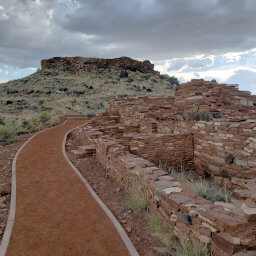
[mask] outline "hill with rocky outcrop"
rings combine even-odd
[[[74,57],[56,57],[46,60],[42,60],[41,64],[42,68],[35,73],[27,77],[20,79],[11,81],[0,85],[0,119],[2,124],[7,123],[13,120],[21,125],[26,126],[34,118],[43,111],[53,112],[53,116],[62,115],[66,113],[71,114],[77,113],[80,114],[93,115],[105,110],[109,102],[117,98],[128,97],[138,97],[142,96],[155,97],[163,96],[164,97],[173,96],[175,87],[178,83],[176,78],[161,74],[154,70],[154,65],[147,61],[138,61],[127,57],[123,57],[114,59],[105,59]]]

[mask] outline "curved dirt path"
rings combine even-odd
[[[62,147],[62,142],[67,131],[85,122],[83,120],[69,120],[63,125],[44,132],[39,134],[35,137],[23,148],[18,157],[16,168],[16,189],[17,191],[15,220],[6,256],[40,256],[44,255],[63,256],[90,256],[123,256],[130,255],[126,246],[110,219],[92,196],[82,181],[74,171],[63,156]]]

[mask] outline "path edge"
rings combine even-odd
[[[96,193],[88,182],[83,176],[80,172],[73,164],[68,157],[66,151],[65,146],[68,134],[74,130],[80,127],[84,126],[84,124],[69,130],[65,135],[64,138],[62,145],[62,151],[65,158],[74,171],[79,177],[85,185],[89,191],[92,196],[100,206],[107,215],[115,227],[121,237],[129,252],[131,256],[139,256],[139,254],[128,236],[116,218],[108,208],[105,204]]]
[[[57,127],[62,126],[66,124],[68,120],[65,120],[62,124],[45,129],[36,133],[31,137],[19,148],[14,157],[12,163],[12,167],[11,188],[11,199],[8,218],[6,227],[5,228],[4,235],[3,235],[0,247],[0,256],[5,256],[7,251],[14,223],[15,219],[16,207],[16,163],[19,155],[22,150],[33,138],[42,133]]]

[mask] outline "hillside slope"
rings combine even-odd
[[[15,121],[16,125],[21,125],[25,130],[27,125],[33,120],[43,111],[52,112],[54,117],[66,113],[76,113],[89,115],[93,115],[106,109],[108,103],[116,98],[130,96],[137,97],[141,96],[156,97],[160,96],[164,97],[173,96],[175,87],[178,81],[174,78],[159,73],[154,70],[154,65],[147,61],[141,62],[125,57],[114,59],[99,59],[93,58],[71,57],[62,58],[56,57],[51,59],[42,61],[42,69],[31,75],[21,79],[8,82],[0,85],[0,124],[9,123]]]

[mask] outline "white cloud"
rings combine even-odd
[[[239,71],[243,71],[256,72],[256,68],[252,68],[240,66],[241,67],[237,67],[226,69],[216,69],[204,71],[200,71],[182,72],[178,72],[174,73],[172,72],[168,72],[169,75],[173,76],[173,75],[177,77],[179,79],[184,82],[189,81],[192,79],[204,79],[208,80],[215,79],[219,82],[224,83],[228,81],[231,77],[235,75],[235,73]]]
[[[5,83],[9,81],[7,80],[0,80],[0,84],[3,83]]]
[[[227,59],[227,63],[229,63],[236,62],[240,60],[242,55],[245,53],[243,52],[232,52],[222,55]]]
[[[9,71],[4,71],[5,75],[8,75],[9,73]]]
[[[0,67],[0,73],[4,72],[3,71]]]
[[[10,17],[6,14],[5,9],[4,7],[0,5],[0,21],[7,21],[9,18]]]

